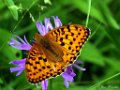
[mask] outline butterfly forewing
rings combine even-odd
[[[37,83],[42,81],[45,80],[45,79],[51,77],[49,76],[53,76],[54,72],[53,67],[51,65],[52,63],[48,61],[48,60],[43,51],[41,47],[38,46],[40,45],[34,44],[31,49],[29,53],[28,57],[26,61],[26,75],[29,81],[29,82],[33,83]]]
[[[90,34],[90,30],[87,28],[83,26],[76,24],[69,24],[71,25],[62,26],[50,31],[47,35],[46,33],[46,37],[47,37],[52,40],[53,40],[57,43],[64,48],[64,55],[65,55],[64,57],[68,56],[67,55],[71,58],[74,58],[73,62],[74,61],[79,53],[79,52],[84,44],[85,42],[88,38]],[[68,62],[70,61],[72,63],[71,59],[67,60]],[[65,58],[64,60],[66,60]]]

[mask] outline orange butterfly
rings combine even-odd
[[[65,69],[68,65],[72,64],[76,60],[78,55],[79,55],[79,52],[90,34],[90,30],[87,28],[83,26],[76,24],[71,24],[69,25],[61,26],[50,31],[44,36],[41,35],[37,33],[35,35],[35,42],[30,50],[27,58],[25,68],[26,66],[26,75],[29,82],[33,83],[37,83],[42,81],[48,78],[52,77],[56,77],[56,76],[61,74]]]

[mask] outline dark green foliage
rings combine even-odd
[[[89,4],[90,0],[39,0],[0,0],[0,90],[41,90],[41,86],[38,88],[28,83],[25,76],[25,73],[17,77],[15,76],[15,72],[14,74],[10,73],[10,67],[14,67],[8,63],[13,60],[18,60],[23,58],[26,56],[27,52],[18,50],[9,46],[8,43],[13,35],[18,35],[22,37],[26,35],[28,41],[31,43],[31,41],[30,40],[34,38],[34,34],[38,31],[35,25],[35,21],[43,21],[45,17],[58,16],[61,20],[63,24],[73,23],[78,24],[86,25],[86,21],[89,8],[91,10],[90,15],[88,22],[87,27],[91,29],[91,36],[88,41],[84,46],[81,52],[81,56],[78,59],[84,62],[83,66],[88,70],[84,71],[79,71],[79,70],[75,68],[74,70],[76,74],[76,76],[73,84],[72,82],[68,90],[120,90],[120,26],[120,0],[92,0],[91,3],[91,7],[88,7],[88,2]],[[48,90],[66,90],[63,79],[60,75],[56,78],[52,79],[49,80],[49,86]]]

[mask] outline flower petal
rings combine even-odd
[[[23,38],[18,37],[20,36],[14,35],[20,42],[25,43],[27,43],[23,40],[21,39]]]
[[[10,42],[8,42],[9,45],[20,50],[30,50],[31,46],[32,47],[27,41],[25,37],[24,36],[24,40],[19,37],[20,36],[15,35],[15,37],[19,40],[16,40],[13,38],[12,37]]]
[[[71,82],[73,82],[74,79],[72,78],[77,75],[73,72],[72,67],[73,66],[68,66],[65,71],[62,75],[62,76],[64,79],[64,83],[67,89],[69,86],[69,82],[68,84],[69,80]]]
[[[83,64],[83,62],[79,60],[77,60],[76,59],[75,64]]]
[[[30,45],[26,38],[25,34],[24,36],[24,39],[25,43]]]
[[[45,18],[45,23],[46,33],[48,33],[48,31],[53,29],[53,27],[50,21],[50,18]]]
[[[24,59],[20,60],[16,60],[9,62],[9,64],[13,64],[17,65],[20,64],[25,63],[26,59],[25,57]]]
[[[46,30],[45,26],[41,23],[37,21],[36,24],[36,26],[40,34],[44,36],[46,34]]]
[[[18,65],[15,67],[10,68],[11,74],[13,72],[17,72],[16,76],[20,75],[24,70],[25,68],[25,64],[26,58],[25,58],[21,60],[15,60],[9,63],[11,64]]]
[[[69,83],[65,78],[64,81],[64,85],[67,87],[65,88],[69,88]]]
[[[63,73],[62,76],[64,79],[65,80],[72,82],[73,81],[73,77],[70,75],[66,73]]]
[[[41,82],[42,90],[47,90],[48,86],[48,80],[45,80]]]
[[[54,20],[55,28],[60,27],[58,26],[62,26],[62,22],[60,20],[56,15],[56,17],[52,16]]]
[[[87,69],[82,67],[81,67],[76,64],[72,64],[72,66],[73,66],[80,70],[85,71]]]
[[[54,27],[53,28],[51,21],[50,23],[50,18],[45,18],[44,23],[44,24],[41,23],[37,21],[36,24],[36,26],[40,34],[44,36],[44,35],[48,33],[48,31],[53,29]],[[52,16],[54,20],[55,28],[61,26],[62,26],[62,24],[59,18],[57,17]]]

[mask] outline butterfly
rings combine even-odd
[[[85,42],[88,38],[90,34],[90,30],[86,27],[81,25],[75,24],[68,24],[70,25],[61,26],[50,31],[44,36],[41,35],[37,33],[35,35],[35,41],[33,45],[28,54],[28,56],[26,60],[25,68],[26,72],[26,76],[29,82],[32,83],[38,83],[42,81],[51,77],[55,77],[59,75],[63,72],[64,72],[65,68],[73,63],[74,63],[78,56],[81,49]]]

